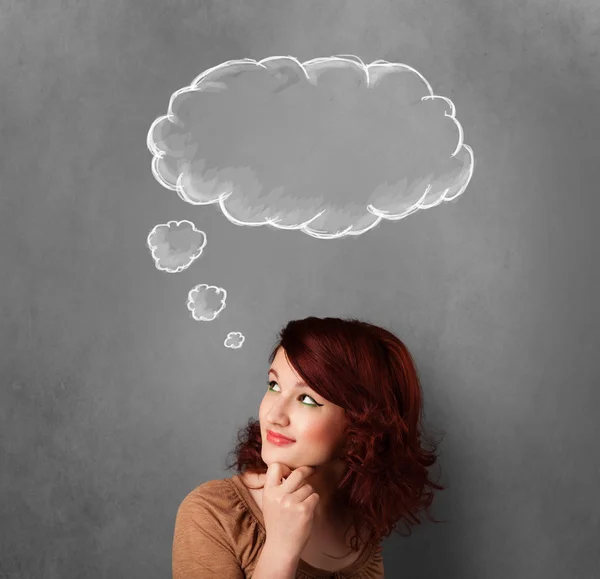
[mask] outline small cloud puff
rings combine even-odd
[[[227,293],[225,289],[205,284],[199,284],[188,293],[187,306],[191,313],[192,318],[197,321],[213,321],[226,306]]]
[[[177,273],[186,269],[201,255],[206,244],[206,235],[195,227],[193,223],[187,220],[171,221],[165,224],[158,224],[151,230],[147,238],[147,244],[149,248],[157,269],[171,273]]]
[[[235,349],[240,349],[244,342],[245,338],[241,332],[230,332],[227,336],[224,342],[224,346],[228,348]]]

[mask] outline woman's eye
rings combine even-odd
[[[303,404],[311,406],[318,406],[319,404],[314,401],[310,396],[306,394],[302,394],[299,398],[304,398],[305,397],[312,401],[315,404],[309,404],[303,403]],[[267,381],[268,389],[268,390],[272,390],[273,387],[270,385],[274,384],[278,383],[274,381]]]

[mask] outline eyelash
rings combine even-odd
[[[301,397],[305,396],[312,400],[315,404],[311,404],[301,403],[307,406],[322,406],[322,404],[317,403],[313,398],[306,394],[302,394]],[[277,382],[273,381],[268,381],[266,383],[270,392],[271,388],[271,384],[277,384]]]

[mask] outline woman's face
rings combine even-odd
[[[288,362],[283,348],[280,347],[269,369],[268,379],[270,383],[259,408],[259,417],[262,440],[262,459],[268,465],[274,462],[283,463],[292,470],[304,465],[314,466],[319,470],[327,471],[339,465],[338,457],[344,441],[345,414],[343,409],[320,396],[306,385],[296,386],[302,380]],[[294,440],[292,444],[278,446],[267,439],[268,429]]]

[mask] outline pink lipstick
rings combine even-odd
[[[269,430],[267,432],[267,440],[272,443],[278,446],[283,446],[291,444],[295,441],[281,435],[278,435]]]

